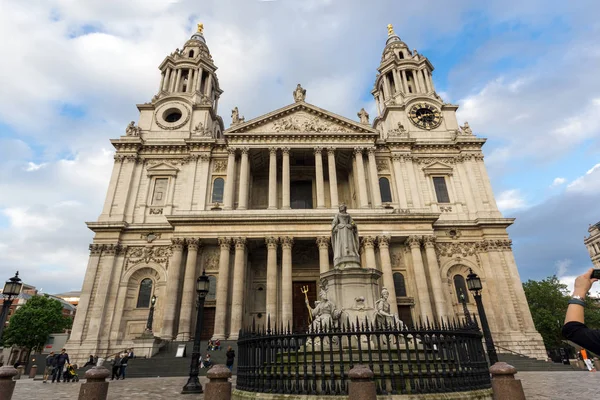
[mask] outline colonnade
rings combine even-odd
[[[180,92],[181,80],[183,71],[187,70],[188,74],[187,75],[188,80],[185,92],[187,93],[200,92],[203,72],[204,72],[202,66],[195,68],[177,68],[167,67],[161,76],[160,91],[173,92]],[[212,74],[208,70],[208,75],[204,89],[204,94],[210,98],[211,88],[212,90]]]
[[[290,147],[269,147],[268,208],[270,210],[291,208],[290,188],[291,184],[290,169]],[[249,205],[249,184],[250,174],[249,148],[229,148],[223,202],[223,209],[234,209],[234,201],[237,154],[240,153],[240,162],[238,200],[237,209],[242,210],[247,209]],[[353,163],[354,170],[357,175],[357,186],[359,208],[369,208],[369,196],[364,161],[364,153],[368,155],[368,169],[371,197],[371,205],[378,208],[382,205],[375,154],[376,147],[354,147],[353,152],[354,156]],[[324,153],[327,153],[328,176],[331,208],[337,208],[339,204],[338,181],[336,167],[336,149],[332,147],[327,148],[319,147],[312,148],[315,159],[316,209],[326,209],[323,158]],[[281,186],[282,200],[280,208],[278,202],[278,155],[281,151]]]

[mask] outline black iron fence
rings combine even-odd
[[[407,394],[452,392],[482,389],[491,387],[488,366],[482,343],[482,334],[474,324],[465,321],[421,322],[414,326],[381,326],[366,322],[347,322],[335,327],[321,326],[303,333],[293,333],[293,329],[281,327],[271,328],[269,319],[265,328],[253,326],[240,331],[238,353],[237,389],[252,392],[295,394],[347,394],[348,372],[356,364],[366,364],[374,372],[378,394]]]

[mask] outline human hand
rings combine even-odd
[[[594,269],[590,268],[587,272],[577,277],[574,284],[574,295],[582,297],[585,297],[590,289],[593,283],[599,279],[592,279],[591,276]]]

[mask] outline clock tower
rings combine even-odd
[[[394,31],[392,25],[388,25],[388,37],[378,69],[378,73],[372,93],[376,102],[378,115],[374,122],[374,126],[380,133],[383,139],[393,136],[401,136],[405,138],[412,138],[449,139],[455,136],[459,129],[455,114],[458,106],[445,103],[436,92],[432,78],[433,65],[426,57],[418,53],[416,49],[411,51]]]

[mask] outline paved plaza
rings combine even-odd
[[[594,399],[600,397],[600,373],[576,372],[567,371],[565,372],[521,372],[516,375],[522,381],[525,391],[527,400],[555,400]],[[167,399],[171,400],[188,399],[202,399],[204,396],[181,395],[180,392],[187,379],[186,377],[170,377],[166,378],[147,378],[129,379],[122,381],[110,381],[108,400],[150,399]],[[30,379],[21,379],[17,384],[13,399],[25,400],[56,399],[62,398],[77,399],[80,383],[44,384],[40,381],[34,381]],[[203,385],[207,382],[206,377],[200,377]]]

